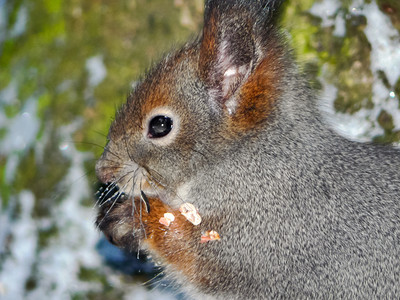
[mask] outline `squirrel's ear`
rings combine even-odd
[[[229,113],[233,113],[237,105],[234,95],[237,90],[242,86],[251,73],[258,60],[260,55],[257,44],[267,35],[268,28],[275,22],[275,12],[283,1],[265,0],[255,0],[251,1],[235,0],[210,0],[206,2],[204,20],[204,25],[200,53],[199,64],[200,76],[207,86],[211,99],[216,105],[226,108]]]

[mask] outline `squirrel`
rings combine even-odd
[[[343,298],[348,299],[363,299],[394,298],[400,294],[400,150],[388,146],[349,141],[335,133],[320,114],[315,94],[299,70],[278,24],[282,0],[209,0],[205,2],[204,27],[199,37],[166,56],[141,79],[118,112],[110,128],[106,148],[95,166],[98,179],[109,186],[100,197],[97,226],[113,244],[131,251],[144,248],[164,268],[166,276],[178,285],[189,299]]]

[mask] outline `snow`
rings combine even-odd
[[[6,179],[8,183],[13,178],[19,163],[20,153],[30,148],[36,142],[36,138],[40,127],[40,120],[36,117],[37,107],[37,98],[32,97],[27,100],[22,110],[12,119],[8,119],[0,109],[0,128],[6,129],[6,134],[1,143],[0,144],[0,155],[7,156],[9,157],[6,164]],[[12,86],[7,87],[5,91],[3,90],[0,99],[5,99],[0,102],[0,108],[2,108],[2,104],[12,102],[15,96],[13,84],[9,84]]]
[[[382,13],[374,1],[369,4],[365,5],[361,11],[367,18],[368,22],[364,31],[372,47],[372,54],[371,67],[374,73],[375,73],[379,70],[383,70],[390,83],[393,87],[400,76],[400,50],[399,33],[393,26],[389,17]]]
[[[400,39],[398,33],[387,16],[380,11],[375,1],[373,1],[369,4],[364,4],[359,0],[354,0],[350,7],[351,13],[358,15],[364,15],[367,19],[367,25],[364,31],[368,40],[371,45],[371,70],[374,76],[373,91],[373,99],[374,105],[373,109],[369,110],[363,108],[351,115],[338,113],[334,111],[333,106],[337,91],[335,87],[323,79],[326,73],[323,68],[320,79],[324,87],[322,108],[327,114],[328,120],[338,132],[351,139],[365,142],[371,140],[372,137],[383,134],[383,130],[378,124],[377,119],[382,110],[391,113],[395,126],[395,130],[400,130],[399,95],[395,94],[394,90],[388,90],[378,75],[378,71],[383,71],[388,79],[389,82],[393,87],[400,76]],[[310,11],[313,14],[322,18],[322,26],[325,27],[334,25],[333,17],[338,8],[339,2],[330,0],[326,0],[314,4]]]
[[[76,294],[96,291],[101,292],[104,286],[99,282],[82,281],[79,277],[81,268],[92,270],[101,270],[106,268],[102,258],[96,249],[101,234],[95,229],[94,223],[96,212],[92,207],[83,206],[82,201],[92,197],[84,168],[85,161],[93,158],[91,154],[78,151],[72,143],[64,142],[72,140],[71,135],[82,126],[81,120],[77,119],[70,124],[59,129],[61,140],[59,147],[65,157],[72,161],[69,170],[60,184],[59,189],[67,193],[60,199],[54,199],[54,205],[51,211],[51,218],[34,219],[32,215],[34,203],[41,200],[34,198],[32,191],[23,191],[13,201],[14,205],[9,206],[7,210],[0,212],[0,254],[4,254],[6,250],[5,244],[8,236],[12,236],[11,243],[7,245],[8,253],[0,269],[0,296],[1,300],[30,299],[48,299],[67,300]],[[124,299],[161,299],[170,300],[176,299],[167,292],[156,290],[149,292],[144,286],[131,284],[126,289]],[[57,234],[51,237],[47,246],[39,249],[38,242],[40,231],[52,228],[57,228]],[[33,290],[26,291],[25,285],[28,279],[33,279],[35,283]],[[15,213],[17,203],[21,211],[17,218],[10,217]],[[115,286],[123,286],[119,278],[114,275]],[[23,131],[22,126],[18,129]]]
[[[88,105],[93,105],[94,101],[94,91],[95,87],[101,83],[105,79],[107,74],[107,70],[104,64],[103,60],[103,56],[99,54],[91,57],[86,60],[85,67],[88,73],[88,83],[85,89],[84,93],[84,97]]]
[[[371,69],[374,75],[373,93],[374,104],[375,102],[374,114],[377,116],[382,109],[392,113],[396,130],[400,129],[400,116],[398,103],[400,95],[395,95],[394,90],[388,90],[379,79],[378,75],[378,71],[384,72],[391,86],[394,87],[397,81],[400,77],[400,41],[399,34],[392,24],[388,16],[384,15],[379,9],[376,3],[373,1],[369,4],[365,5],[361,12],[367,17],[368,23],[364,31],[372,47],[371,56]]]
[[[8,20],[8,17],[5,6],[6,0],[0,0],[0,45],[1,47],[1,42],[3,42],[6,36],[6,28]],[[1,52],[1,48],[0,46],[0,50]]]
[[[105,78],[107,74],[107,72],[106,67],[105,67],[103,62],[103,58],[101,55],[97,55],[87,59],[86,64],[86,70],[88,71],[89,75],[89,86],[94,87],[101,83]]]
[[[32,271],[31,269],[36,259],[35,254],[37,248],[38,236],[37,227],[35,221],[32,217],[32,212],[34,204],[34,195],[29,191],[23,191],[18,195],[17,200],[21,208],[21,213],[17,222],[13,222],[10,232],[12,234],[13,238],[9,247],[11,255],[4,262],[0,275],[0,282],[3,292],[2,290],[1,300],[8,300],[23,299],[25,292],[25,283],[29,278]],[[1,230],[5,230],[3,226]]]
[[[23,108],[20,113],[16,115],[13,119],[9,121],[8,127],[7,134],[0,146],[0,152],[6,155],[16,151],[24,150],[30,147],[36,141],[36,137],[40,126],[40,121],[36,118],[37,104],[37,99],[32,97],[27,100]]]
[[[27,295],[27,299],[70,299],[72,294],[84,291],[101,289],[100,284],[94,283],[85,283],[78,279],[80,267],[90,268],[100,268],[102,264],[101,258],[95,249],[99,236],[94,227],[93,222],[95,218],[95,210],[82,206],[81,202],[86,198],[91,197],[89,193],[90,189],[85,174],[83,166],[84,162],[91,156],[86,153],[79,152],[71,143],[66,151],[63,154],[70,158],[72,164],[61,185],[68,191],[66,196],[62,199],[61,203],[53,208],[51,225],[59,229],[58,235],[51,241],[49,246],[42,250],[39,254],[37,260],[37,271],[38,288],[32,291]],[[71,135],[77,128],[79,122],[73,122],[72,124],[60,129],[62,140],[72,140]]]
[[[13,26],[9,32],[9,37],[11,38],[15,38],[23,34],[26,30],[26,26],[28,19],[28,12],[27,7],[23,5],[19,8],[16,21]]]
[[[18,86],[16,80],[11,80],[7,87],[0,91],[0,104],[1,106],[5,105],[9,105],[14,104],[17,102],[18,90]],[[0,124],[1,126],[1,122]]]
[[[329,27],[333,26],[335,27],[334,31],[334,35],[343,37],[346,33],[345,22],[344,18],[340,12],[341,4],[339,1],[323,0],[322,2],[318,2],[314,3],[310,10],[311,14],[321,17],[322,21],[321,27]]]
[[[33,97],[27,100],[22,110],[12,119],[8,120],[4,113],[0,111],[0,126],[7,129],[8,133],[0,145],[0,153],[6,155],[16,151],[24,150],[35,142],[36,137],[39,127],[39,121],[36,117],[37,105],[37,99]],[[12,82],[9,86],[0,93],[0,108],[5,104],[11,104],[15,101],[16,95],[16,85]]]
[[[6,30],[8,22],[8,12],[6,6],[6,0],[0,0],[0,45],[5,40],[9,38],[15,38],[20,36],[26,31],[26,27],[28,19],[28,11],[26,6],[22,5],[18,10],[16,20],[11,29]],[[1,52],[1,47],[0,50]]]

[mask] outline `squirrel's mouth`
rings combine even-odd
[[[100,185],[95,195],[96,202],[96,206],[97,205],[100,207],[104,206],[104,204],[111,202],[123,202],[126,196],[124,192],[121,192],[119,186],[114,183],[110,182],[111,183],[100,183]]]
[[[114,204],[120,203],[125,201],[131,197],[142,200],[145,206],[147,213],[150,213],[150,206],[149,202],[148,197],[144,190],[140,190],[140,195],[128,195],[124,192],[120,190],[119,186],[112,183],[107,183],[105,184],[101,183],[99,188],[97,191],[95,196],[96,200],[96,204],[101,208],[105,205],[110,203],[116,205]]]
[[[148,197],[159,197],[163,194],[162,190],[163,190],[162,186],[142,167],[133,163],[121,168],[117,171],[117,176],[113,176],[113,181],[101,183],[96,195],[96,204],[101,210],[105,206],[111,208],[118,203],[124,202],[129,199],[140,199],[143,203],[147,212],[149,213],[150,209]]]

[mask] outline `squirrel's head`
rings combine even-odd
[[[203,32],[199,38],[173,54],[168,55],[146,75],[130,95],[127,102],[119,111],[110,129],[108,146],[96,166],[97,176],[105,183],[113,182],[125,192],[138,195],[137,191],[144,190],[148,193],[159,193],[158,189],[173,189],[192,177],[196,170],[212,166],[221,155],[240,144],[244,137],[255,134],[267,125],[274,115],[275,103],[280,96],[285,68],[285,51],[280,39],[279,29],[276,24],[276,15],[282,1],[227,1],[209,0],[206,4]]]

